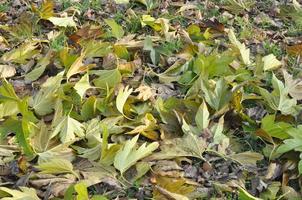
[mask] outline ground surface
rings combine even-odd
[[[7,200],[68,199],[84,200],[91,199],[158,199],[163,200],[210,199],[301,199],[302,149],[302,115],[301,111],[302,89],[302,7],[298,1],[254,0],[189,1],[155,0],[81,0],[34,1],[18,0],[2,0],[0,7],[0,128],[0,197]]]

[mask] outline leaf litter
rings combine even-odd
[[[301,20],[302,7],[300,1],[254,0],[193,1],[147,0],[82,0],[37,0],[33,1],[13,0],[4,0],[0,6],[0,176],[0,198],[9,200],[66,199],[91,200],[120,199],[173,199],[178,200],[215,198],[220,199],[301,199],[302,150],[301,125],[301,74],[302,31]]]

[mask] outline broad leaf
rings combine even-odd
[[[120,25],[116,23],[114,19],[106,19],[104,20],[107,24],[108,25],[109,25],[112,31],[112,34],[115,38],[120,39],[124,36],[124,32],[125,33],[123,29]]]
[[[264,71],[273,70],[281,66],[283,64],[278,60],[277,60],[275,56],[273,54],[269,54],[271,55],[268,55],[262,58],[263,63],[264,65],[263,67]]]
[[[37,166],[38,169],[42,171],[40,173],[52,174],[56,174],[69,173],[76,175],[77,178],[78,176],[74,170],[73,171],[73,166],[71,162],[67,160],[63,159],[57,159],[55,158],[48,161],[42,163]]]
[[[133,91],[133,90],[131,87],[129,90],[129,86],[126,86],[124,89],[122,88],[121,87],[116,98],[116,106],[119,112],[124,115],[124,113],[123,109],[126,102],[128,98]]]
[[[117,153],[114,159],[114,167],[119,170],[122,174],[126,171],[138,161],[152,153],[152,152],[158,148],[159,144],[156,142],[154,142],[146,146],[146,143],[142,144],[137,150],[136,148],[136,144],[139,137],[139,135],[136,136],[130,140],[126,141],[126,142],[123,147]]]
[[[6,78],[13,77],[15,75],[16,71],[14,67],[9,65],[0,65],[0,78]]]
[[[92,87],[89,82],[89,77],[87,72],[75,85],[74,88],[78,94],[79,94],[82,99],[83,97],[86,92],[86,90]]]
[[[203,100],[203,102],[199,107],[195,117],[195,121],[200,131],[201,130],[202,130],[208,127],[210,121],[209,120],[209,111],[208,111],[206,103]]]
[[[32,101],[31,104],[37,114],[42,116],[48,114],[52,112],[54,107],[56,97],[56,93],[60,87],[61,86],[61,82],[63,78],[63,73],[65,72],[61,72],[54,77],[50,77],[41,87],[41,88],[38,93],[34,96]]]
[[[35,189],[31,188],[24,187],[20,187],[20,190],[22,191],[7,188],[5,187],[0,187],[0,196],[2,200],[40,200],[40,199],[37,195]],[[3,193],[7,194],[9,195],[4,195]],[[11,197],[8,196],[10,195]]]
[[[101,70],[93,72],[91,72],[99,77],[93,80],[94,85],[103,89],[112,88],[116,86],[117,84],[121,82],[121,74],[118,69],[115,69],[111,70]]]
[[[249,65],[251,63],[250,58],[250,50],[247,48],[246,48],[244,43],[240,43],[237,39],[233,30],[231,29],[230,28],[228,35],[229,39],[234,46],[238,49],[241,55],[242,60],[245,65]]]
[[[55,128],[52,134],[52,138],[60,133],[60,140],[64,143],[66,143],[75,140],[76,136],[81,137],[85,136],[84,135],[84,129],[83,131],[84,126],[81,123],[67,115],[68,116],[63,117],[60,122]]]
[[[76,23],[74,22],[73,17],[49,17],[48,20],[52,22],[55,25],[61,27],[76,27]]]
[[[24,64],[26,63],[28,59],[30,59],[40,51],[35,48],[39,47],[37,46],[38,42],[34,41],[32,41],[30,42],[25,43],[19,47],[8,52],[4,54],[3,55],[1,58],[2,61],[7,62],[12,62],[20,64]]]

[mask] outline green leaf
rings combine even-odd
[[[116,86],[117,84],[121,82],[121,74],[118,69],[115,69],[111,70],[101,70],[93,72],[90,73],[95,74],[99,77],[95,79],[93,81],[94,85],[103,89],[112,88]]]
[[[129,86],[126,86],[124,89],[122,88],[121,87],[116,98],[116,106],[119,112],[124,115],[123,109],[126,102],[128,98],[133,91],[133,90],[131,87],[129,90]]]
[[[281,188],[281,183],[279,182],[272,182],[263,193],[262,191],[260,195],[261,199],[267,200],[276,199],[277,199],[277,194]]]
[[[89,200],[89,197],[87,187],[83,182],[79,182],[81,183],[76,183],[78,184],[74,185],[74,188],[77,193],[76,200]]]
[[[237,153],[239,154],[230,155],[229,157],[235,160],[240,163],[240,164],[249,166],[250,165],[256,166],[258,160],[259,161],[263,159],[263,155],[255,152],[246,151],[248,152]]]
[[[274,89],[271,93],[265,89],[259,87],[259,91],[264,100],[266,101],[270,108],[276,111],[279,110],[283,114],[287,115],[291,114],[292,115],[296,115],[297,113],[297,109],[296,105],[297,103],[296,99],[292,99],[288,97],[289,89],[285,88],[284,84],[273,74],[272,80],[272,84]]]
[[[20,146],[24,152],[24,153],[28,155],[32,155],[33,152],[28,140],[28,134],[27,136],[28,130],[27,132],[25,131],[24,133],[23,126],[25,129],[26,127],[24,123],[22,128],[22,122],[15,119],[10,118],[5,121],[5,122],[1,124],[0,128],[0,132],[1,138],[5,138],[10,132],[12,132],[16,134],[17,141]]]
[[[82,116],[84,121],[88,121],[86,120],[93,118],[95,116],[97,108],[96,109],[97,100],[95,96],[90,96],[85,102],[82,107],[81,112],[81,116]]]
[[[66,74],[67,79],[68,81],[70,77],[74,75],[85,71],[91,66],[93,65],[85,65],[83,64],[83,60],[85,57],[85,53],[82,53],[72,64],[68,70]]]
[[[51,51],[49,51],[46,55],[46,56],[41,58],[38,62],[37,64],[32,71],[26,74],[25,75],[25,80],[28,81],[34,81],[36,80],[42,75],[46,68],[50,63]]]
[[[213,127],[214,131],[213,130],[214,135],[213,139],[214,144],[219,144],[223,139],[228,138],[223,134],[224,124],[224,116],[220,117],[220,118],[217,124],[215,124],[217,125]]]
[[[104,42],[95,40],[91,40],[87,41],[85,40],[80,42],[80,43],[84,50],[85,49],[86,56],[85,56],[86,58],[95,57],[103,57],[107,55],[112,52],[112,47],[110,43],[108,42]]]
[[[126,141],[126,142],[122,148],[118,151],[114,159],[114,167],[119,170],[122,174],[126,171],[138,161],[152,153],[153,151],[157,149],[159,145],[158,142],[154,142],[146,146],[146,143],[142,144],[138,149],[135,148],[139,135],[136,136],[130,140]]]
[[[18,104],[17,102],[13,101],[4,101],[4,102],[0,104],[0,119],[3,119],[3,117],[13,116],[19,113]]]
[[[253,196],[244,189],[245,188],[239,187],[239,199],[242,200],[262,200],[258,198]]]
[[[202,80],[201,88],[205,95],[205,99],[208,104],[214,109],[217,111],[224,107],[231,99],[232,95],[230,90],[228,90],[228,85],[224,79],[222,78],[216,82],[215,90],[213,92],[212,90],[209,86],[207,82],[208,81]]]
[[[159,57],[158,53],[157,53],[153,47],[153,45],[152,40],[150,36],[147,36],[145,39],[144,43],[144,47],[143,50],[148,51],[150,51],[150,57],[153,64],[157,64]]]
[[[65,159],[59,159],[55,158],[48,161],[42,163],[37,166],[38,169],[42,171],[39,173],[52,174],[57,174],[70,173],[78,177],[77,173],[73,170],[73,166],[71,162]]]
[[[123,37],[125,32],[124,31],[122,27],[123,26],[118,25],[115,21],[114,19],[107,19],[103,20],[105,21],[107,25],[109,25],[112,31],[112,34],[115,38],[120,39]]]
[[[20,64],[24,64],[35,55],[40,51],[38,50],[36,50],[38,42],[36,41],[33,41],[22,44],[19,48],[15,49],[14,49],[4,54],[3,55],[1,58],[2,61],[7,62],[14,62]]]
[[[72,141],[77,137],[75,136],[82,137],[84,136],[84,129],[83,131],[84,126],[81,123],[67,115],[68,116],[63,117],[60,122],[55,128],[52,134],[52,138],[60,133],[60,140],[63,142],[61,143],[66,143]]]
[[[113,46],[114,52],[118,57],[122,59],[129,60],[130,56],[128,51],[126,47],[121,45],[115,45]]]
[[[301,157],[302,154],[300,154],[300,160],[298,164],[298,169],[300,176],[302,173],[302,155]]]
[[[32,102],[31,100],[31,105],[37,114],[42,116],[50,113],[53,112],[56,97],[56,93],[60,87],[61,86],[61,82],[63,78],[63,73],[65,72],[62,72],[53,77],[48,78],[46,82],[42,84],[41,88],[38,93],[34,96]]]
[[[80,80],[75,84],[74,88],[78,94],[79,94],[82,99],[83,97],[86,92],[86,90],[87,90],[92,87],[89,82],[89,77],[87,72],[84,76],[82,76]]]
[[[0,196],[2,200],[40,200],[40,199],[37,195],[35,189],[31,188],[24,187],[20,187],[20,190],[22,191],[7,188],[5,187],[0,187]],[[4,194],[2,193],[9,194],[7,195],[2,195]],[[8,195],[9,195],[12,197],[8,197]]]
[[[74,22],[73,17],[50,17],[47,19],[55,25],[55,26],[64,27],[76,27],[76,23]]]
[[[289,134],[286,132],[293,127],[289,124],[285,122],[275,122],[275,115],[268,115],[264,117],[261,122],[261,128],[268,134],[273,137],[281,139],[285,139],[288,138]]]
[[[206,141],[202,138],[197,136],[198,135],[194,135],[191,133],[187,133],[182,139],[182,141],[180,147],[185,151],[191,154],[191,156],[204,160],[203,155],[203,154],[207,147]]]
[[[195,117],[195,121],[200,131],[201,130],[202,130],[208,127],[210,121],[209,118],[209,112],[207,108],[207,106],[204,100],[203,102],[198,109],[198,110]]]
[[[1,83],[2,85],[0,87],[0,97],[1,99],[5,99],[9,100],[18,101],[16,102],[20,101],[20,99],[16,94],[13,87],[6,79],[2,79]]]
[[[230,28],[228,35],[229,39],[234,46],[238,49],[241,55],[241,58],[243,62],[245,65],[249,65],[251,63],[250,58],[250,50],[247,48],[246,48],[244,43],[240,43],[237,39],[233,30],[231,29]]]

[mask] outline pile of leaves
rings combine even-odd
[[[264,0],[178,1],[166,0],[81,0],[46,0],[42,1],[4,0],[0,8],[0,194],[1,199],[14,200],[62,199],[71,200],[142,199],[179,200],[215,198],[252,200],[263,199],[301,199],[302,149],[302,78],[300,57],[302,53],[302,7],[297,0],[290,1]]]

